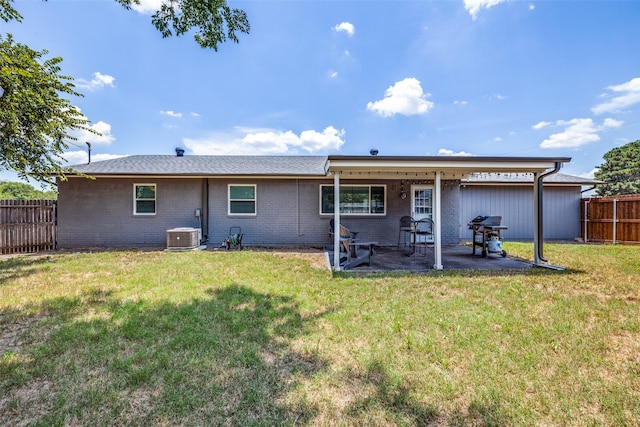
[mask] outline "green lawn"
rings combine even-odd
[[[161,252],[113,252],[60,254],[38,257],[18,257],[0,261],[0,425],[328,425],[587,425],[640,426],[640,247],[546,244],[545,255],[555,264],[569,267],[563,272],[534,269],[523,271],[439,271],[421,275],[335,276],[303,257],[262,251],[165,253]],[[508,253],[530,258],[531,244],[505,243]]]

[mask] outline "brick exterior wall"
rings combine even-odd
[[[441,195],[442,199],[441,214],[442,221],[441,234],[442,244],[453,244],[459,242],[461,224],[460,219],[460,180],[444,180],[442,183]]]
[[[200,227],[200,221],[195,215],[195,209],[202,209],[203,216],[207,214],[209,247],[220,246],[229,233],[230,226],[240,226],[244,235],[243,244],[259,246],[288,246],[292,245],[321,247],[330,244],[329,222],[333,215],[320,215],[320,184],[333,184],[333,179],[217,179],[192,178],[172,179],[155,178],[151,179],[99,178],[94,180],[71,178],[66,182],[59,182],[58,243],[59,248],[102,247],[166,247],[166,230],[178,227]],[[356,180],[342,179],[340,184],[386,184],[386,216],[341,216],[342,225],[359,232],[359,239],[376,241],[383,246],[396,246],[400,217],[411,214],[411,198],[400,199],[400,180]],[[455,243],[459,241],[460,225],[460,194],[459,181],[444,181],[442,189],[442,243]],[[228,184],[256,184],[257,216],[228,215]],[[157,185],[156,216],[137,216],[133,214],[133,183],[152,183]],[[406,184],[404,190],[410,193]],[[208,207],[206,200],[208,186]]]
[[[199,227],[199,220],[195,216],[195,209],[201,208],[202,179],[125,179],[99,178],[92,180],[81,178],[71,178],[65,182],[59,182],[58,211],[58,247],[63,248],[92,247],[131,247],[166,246],[166,230],[177,227]],[[138,216],[133,214],[133,193],[134,183],[156,183],[156,216]]]

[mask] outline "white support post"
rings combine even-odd
[[[441,171],[435,171],[434,190],[434,202],[433,219],[435,228],[434,232],[435,236],[434,249],[434,263],[433,268],[437,270],[443,269],[442,261],[441,238],[441,184],[442,186],[441,177]]]
[[[334,244],[333,267],[334,271],[341,271],[340,262],[340,180],[339,173],[335,171],[334,176],[334,240]]]

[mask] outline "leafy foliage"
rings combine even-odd
[[[152,22],[165,38],[174,35],[183,35],[196,28],[195,40],[202,48],[211,48],[217,51],[219,44],[229,40],[238,43],[237,32],[248,34],[250,29],[250,25],[245,11],[229,7],[225,0],[175,0],[170,2],[163,2],[160,9],[152,15]],[[115,0],[128,9],[134,4],[139,4],[139,0]]]
[[[13,20],[20,22],[22,21],[22,17],[12,6],[13,0],[0,0],[0,18],[6,22]]]
[[[15,43],[10,34],[6,38],[0,37],[0,86],[3,90],[3,94],[0,98],[0,142],[2,149],[0,156],[0,169],[14,169],[21,178],[31,177],[40,181],[48,181],[52,175],[63,176],[69,171],[61,165],[63,150],[67,148],[67,142],[77,139],[69,133],[77,128],[93,132],[87,125],[89,121],[63,94],[74,96],[83,96],[74,90],[72,77],[60,75],[62,58],[58,57],[43,59],[47,51],[36,51],[23,44]]]
[[[50,200],[57,199],[57,193],[53,191],[41,191],[26,183],[14,182],[0,182],[0,200]]]
[[[607,196],[629,194],[640,194],[640,139],[620,147],[617,147],[611,150],[604,155],[605,163],[599,167],[599,171],[595,173],[595,178],[606,182],[599,186],[596,192],[597,196]]]

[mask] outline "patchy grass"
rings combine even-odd
[[[640,251],[639,247],[546,244],[545,255],[555,263],[570,268],[563,272],[534,269],[516,272],[442,271],[419,276],[381,275],[360,278],[343,275],[334,278],[307,257],[258,251],[169,253],[159,252],[110,252],[11,258],[0,262],[0,425],[186,424],[215,425],[640,425]],[[507,243],[510,254],[528,257],[532,251],[530,244]]]

